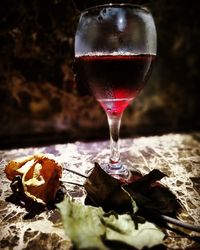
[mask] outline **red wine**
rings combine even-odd
[[[107,112],[111,113],[115,115],[121,114],[126,107],[127,107],[131,100],[135,98],[144,86],[150,74],[152,66],[152,63],[156,55],[143,54],[137,55],[124,54],[126,55],[96,55],[90,54],[92,55],[81,56],[76,58],[76,80],[87,85],[92,93],[100,103],[105,110]]]

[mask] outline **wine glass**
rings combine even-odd
[[[124,4],[107,4],[90,8],[81,13],[75,37],[75,50],[76,78],[87,85],[92,94],[104,109],[107,115],[110,133],[110,146],[111,150],[110,159],[108,163],[101,166],[108,173],[118,178],[129,178],[129,172],[128,167],[124,165],[120,158],[119,145],[119,132],[122,115],[125,109],[130,103],[139,93],[144,86],[151,73],[152,65],[156,55],[156,30],[153,18],[150,11],[146,8],[138,5]]]

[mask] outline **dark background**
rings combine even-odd
[[[80,13],[77,8],[83,8],[88,5],[95,4],[100,1],[86,1],[76,0],[76,6],[72,1],[62,0],[2,0],[0,4],[0,147],[3,148],[66,142],[77,140],[96,140],[108,138],[108,128],[105,114],[93,98],[85,94],[82,88],[75,82],[72,69],[73,57],[73,41],[78,18]],[[155,0],[147,3],[152,12],[156,23],[158,36],[158,56],[151,78],[142,93],[124,113],[121,130],[121,137],[131,137],[139,135],[150,135],[174,132],[191,132],[200,130],[200,96],[199,91],[200,77],[199,66],[200,50],[199,46],[200,40],[200,14],[199,1],[163,0]]]

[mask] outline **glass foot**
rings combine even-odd
[[[129,180],[131,176],[131,172],[128,170],[127,166],[124,165],[120,162],[118,163],[111,164],[111,163],[100,164],[101,168],[108,174],[117,179],[118,179],[123,182],[128,182],[128,180]]]

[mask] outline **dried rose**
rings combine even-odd
[[[36,201],[40,203],[45,204],[52,202],[55,200],[56,193],[61,185],[59,180],[62,174],[62,168],[55,160],[51,159],[46,156],[42,155],[35,155],[33,156],[29,156],[25,158],[20,158],[9,162],[6,167],[5,170],[6,175],[9,180],[13,180],[15,176],[20,175],[22,176],[22,183],[25,195]]]

